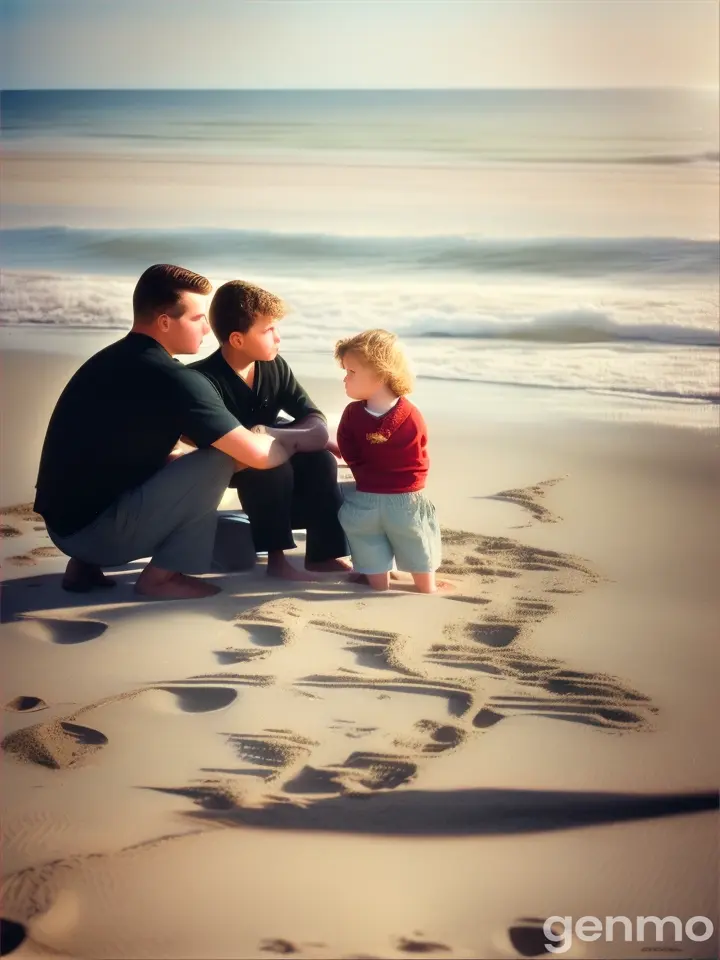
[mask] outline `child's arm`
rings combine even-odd
[[[350,413],[350,405],[343,412],[337,431],[337,446],[342,457],[346,464],[352,470],[354,465],[360,464],[361,460],[360,447],[357,441],[355,433],[352,426],[352,417]]]

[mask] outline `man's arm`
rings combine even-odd
[[[274,437],[251,432],[242,426],[238,426],[215,441],[212,445],[234,459],[240,467],[247,466],[256,469],[271,469],[280,465],[296,452],[295,442],[292,437],[278,439]]]

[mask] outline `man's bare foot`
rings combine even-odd
[[[305,561],[305,569],[310,571],[331,573],[336,572],[346,573],[352,571],[352,564],[349,558],[335,558],[317,562]]]
[[[63,589],[69,592],[83,593],[88,592],[95,588],[112,588],[117,586],[117,582],[103,574],[102,569],[97,565],[84,562],[75,558],[70,558],[61,585]]]
[[[316,582],[314,578],[309,574],[293,566],[287,559],[282,552],[268,554],[267,569],[267,575],[272,578],[303,582]]]
[[[221,591],[219,587],[202,579],[177,572],[163,570],[149,565],[141,573],[135,585],[135,592],[143,596],[158,599],[198,599],[216,595]]]

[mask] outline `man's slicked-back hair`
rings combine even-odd
[[[212,285],[207,278],[182,267],[168,264],[155,264],[144,271],[136,284],[133,295],[133,313],[135,321],[150,322],[158,315],[165,313],[172,315],[180,297],[183,292],[192,292],[207,296],[212,291]]]
[[[209,308],[209,324],[215,336],[220,343],[226,343],[233,332],[246,334],[258,316],[266,316],[273,319],[281,319],[287,312],[285,303],[277,296],[261,288],[240,280],[233,280],[222,285],[216,290]]]

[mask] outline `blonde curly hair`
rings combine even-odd
[[[341,365],[345,357],[352,353],[363,365],[370,367],[395,395],[400,397],[412,392],[414,379],[408,360],[396,335],[383,329],[371,329],[351,337],[337,341],[335,348],[335,358]]]

